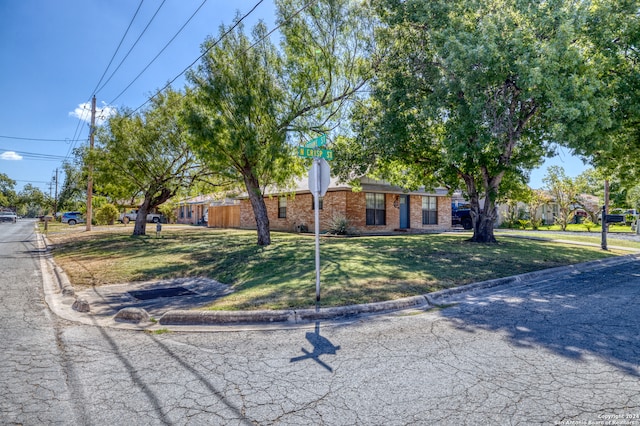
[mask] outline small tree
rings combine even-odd
[[[542,209],[551,201],[551,197],[544,191],[539,189],[537,190],[532,190],[529,197],[528,202],[529,215],[531,223],[532,229],[537,230],[542,224],[542,215],[541,217]]]
[[[548,168],[547,175],[542,179],[553,198],[553,202],[558,206],[558,214],[556,218],[556,223],[560,225],[562,231],[565,231],[575,209],[577,205],[577,198],[578,194],[577,187],[573,179],[566,175],[563,168],[559,166],[552,166]]]

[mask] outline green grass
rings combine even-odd
[[[255,231],[218,230],[188,227],[164,227],[160,237],[153,232],[148,236],[131,237],[131,227],[116,226],[88,233],[62,228],[50,228],[49,237],[56,246],[53,252],[56,261],[67,273],[75,286],[87,286],[192,276],[205,276],[232,286],[234,293],[216,301],[209,309],[280,309],[310,307],[315,305],[315,256],[313,236],[272,232],[272,246],[257,247]],[[483,245],[467,242],[470,233],[435,234],[342,238],[324,237],[321,243],[321,294],[323,306],[338,306],[387,300],[420,294],[479,281],[614,256],[616,251],[605,252],[598,248],[531,240],[498,235],[498,244]]]

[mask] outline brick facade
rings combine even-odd
[[[353,192],[349,190],[336,190],[327,192],[323,200],[323,207],[320,211],[320,227],[322,232],[328,229],[334,216],[343,216],[348,219],[351,227],[358,232],[365,233],[376,233],[391,232],[397,230],[400,225],[400,211],[397,206],[398,194],[390,193],[385,193],[385,225],[366,226],[366,192]],[[278,218],[278,196],[265,197],[266,205],[271,229],[277,231],[297,232],[302,224],[311,232],[314,228],[314,212],[312,207],[313,199],[311,193],[301,193],[287,196],[286,218]],[[422,195],[411,194],[409,198],[409,231],[442,231],[451,229],[451,198],[447,196],[437,196],[437,225],[422,225]],[[246,229],[255,229],[256,225],[251,205],[249,199],[243,199],[240,205],[240,227]]]

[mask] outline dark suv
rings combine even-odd
[[[63,223],[67,223],[70,225],[75,225],[75,224],[84,222],[84,220],[81,212],[66,212],[62,215],[61,222]]]

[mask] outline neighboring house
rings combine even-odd
[[[177,224],[207,225],[209,218],[209,209],[213,206],[232,204],[237,204],[237,201],[229,200],[219,200],[210,195],[201,195],[183,200],[178,203],[176,218],[177,217]]]
[[[580,194],[577,198],[577,203],[571,205],[571,209],[572,214],[569,219],[571,221],[575,220],[576,215],[581,216],[582,218],[589,217],[593,222],[597,221],[598,214],[600,211],[599,197],[587,194]],[[553,225],[560,213],[560,208],[551,194],[545,191],[548,194],[551,201],[537,208],[536,217],[540,219],[542,225]],[[498,224],[502,223],[502,219],[509,216],[507,204],[503,204],[498,206],[499,217]],[[530,217],[528,204],[519,201],[517,205],[518,210],[524,212],[527,218]]]
[[[406,192],[399,188],[380,181],[364,178],[360,181],[361,191],[355,193],[350,185],[337,183],[336,179],[331,179],[326,195],[320,201],[320,227],[322,232],[329,229],[334,218],[343,217],[347,219],[351,228],[358,233],[384,233],[396,231],[442,231],[451,229],[451,200],[446,189],[439,189],[427,192],[423,190]],[[265,190],[265,198],[271,230],[295,232],[314,229],[314,212],[313,197],[308,188],[308,178],[298,181],[297,187],[285,192],[273,190]],[[245,229],[256,229],[256,224],[249,198],[241,197],[239,227]]]

